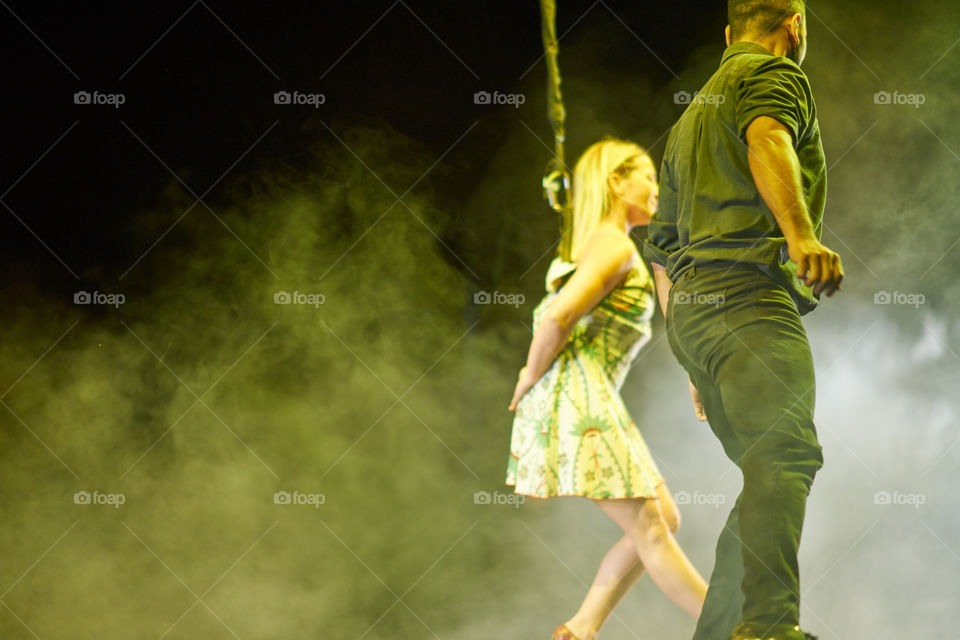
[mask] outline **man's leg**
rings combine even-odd
[[[739,495],[729,514],[716,546],[715,562],[702,612],[692,640],[728,640],[732,631],[742,618],[744,598],[742,583],[744,575],[739,528],[739,507],[741,499]],[[719,391],[710,379],[695,371],[691,378],[700,393],[711,428],[723,445],[728,457],[734,462],[738,461],[743,452],[738,440],[731,430],[724,413]]]
[[[726,453],[744,472],[744,488],[719,541],[717,561],[704,608],[704,619],[698,627],[696,639],[722,640],[733,598],[723,584],[739,571],[731,558],[740,543],[744,621],[771,624],[796,624],[799,613],[799,584],[796,558],[807,496],[814,474],[823,462],[812,419],[814,391],[813,365],[805,333],[793,302],[787,292],[756,271],[740,268],[700,269],[675,283],[676,293],[686,293],[685,304],[674,304],[666,322],[672,350],[703,394],[707,416]],[[701,294],[723,294],[720,303],[696,303],[707,297]]]
[[[692,640],[728,640],[734,628],[742,619],[744,597],[742,586],[744,573],[739,528],[739,507],[741,499],[739,495],[717,540],[714,565],[701,614]],[[739,440],[727,421],[722,402],[720,391],[709,376],[693,362],[684,349],[673,323],[667,321],[668,340],[672,350],[700,394],[711,429],[721,443],[729,459],[737,464],[743,453]],[[714,308],[713,313],[700,314],[697,324],[701,327],[722,326],[722,314]],[[679,285],[675,291],[687,291]]]
[[[715,562],[702,612],[697,624],[693,640],[728,640],[734,628],[741,620],[744,600],[742,588],[743,575],[742,548],[739,531],[739,511],[740,499],[739,496],[730,513],[716,545]]]
[[[728,334],[707,364],[720,394],[726,416],[744,451],[740,461],[744,483],[739,506],[739,532],[743,555],[744,622],[765,625],[796,625],[799,621],[799,574],[797,556],[807,497],[816,472],[822,465],[822,456],[813,421],[815,378],[809,344],[792,300],[783,288],[762,284],[752,292],[743,292],[725,304],[724,324]]]

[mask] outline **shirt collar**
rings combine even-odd
[[[764,54],[772,56],[775,55],[766,48],[757,43],[746,41],[739,41],[728,46],[722,57],[721,64],[731,57],[741,53],[747,53]]]

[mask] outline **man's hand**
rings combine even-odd
[[[690,394],[698,421],[707,421],[707,418],[702,401],[696,388],[692,382],[688,380]]]
[[[818,295],[822,292],[828,297],[840,289],[844,274],[840,256],[813,237],[797,240],[788,244],[789,257],[797,264],[796,276],[804,280],[807,286],[813,285],[813,292]]]

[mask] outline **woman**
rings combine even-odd
[[[534,310],[534,333],[525,367],[521,371],[509,409],[515,412],[506,481],[517,493],[533,497],[578,496],[590,498],[623,529],[624,535],[608,552],[578,613],[554,631],[554,640],[593,640],[612,610],[646,569],[664,593],[695,618],[700,615],[707,585],[673,538],[681,519],[667,486],[618,393],[637,353],[650,338],[650,319],[654,311],[653,281],[629,234],[631,227],[648,224],[657,207],[658,193],[654,164],[644,149],[630,142],[606,138],[587,149],[574,167],[572,230],[569,262],[557,257],[547,271],[546,295]]]

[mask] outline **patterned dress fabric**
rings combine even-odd
[[[650,321],[654,311],[653,280],[643,261],[636,259],[637,266],[592,310],[579,320],[569,341],[546,373],[519,401],[514,417],[505,484],[513,486],[515,493],[540,498],[556,496],[578,496],[603,499],[656,497],[656,488],[664,479],[620,396],[619,391],[638,352],[651,339]],[[546,294],[533,311],[534,331],[541,322],[559,290],[576,268],[575,264],[556,258],[549,268],[546,279]]]

